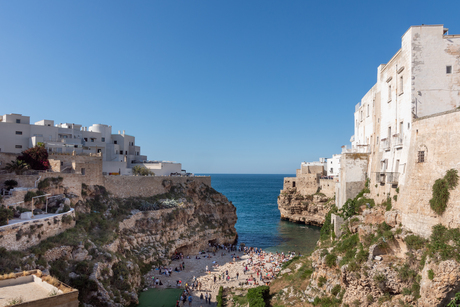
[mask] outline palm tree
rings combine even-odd
[[[18,175],[20,175],[26,170],[29,168],[29,165],[23,161],[21,160],[14,160],[16,161],[11,161],[11,163],[7,163],[4,168],[4,170],[8,171],[9,173],[14,172]]]

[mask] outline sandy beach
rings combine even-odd
[[[186,285],[191,286],[196,279],[198,287],[192,290],[192,294],[193,300],[191,304],[187,301],[184,306],[215,306],[218,293],[220,286],[234,288],[251,288],[260,285],[265,285],[264,281],[269,281],[272,276],[276,276],[282,262],[290,259],[281,254],[267,253],[263,252],[259,254],[255,253],[247,253],[239,251],[228,252],[222,249],[218,249],[215,253],[209,252],[198,255],[187,255],[191,258],[189,260],[186,255],[182,260],[173,260],[167,267],[173,270],[171,276],[160,275],[157,268],[152,269],[146,276],[149,281],[149,288],[185,288]],[[206,296],[206,293],[211,295],[211,303],[206,304],[205,299],[201,300],[200,295]],[[181,263],[185,264],[185,269],[179,272],[174,271],[176,267],[179,269]],[[161,281],[162,285],[154,285],[157,278]],[[182,281],[181,285],[177,287],[177,280]],[[260,274],[263,278],[263,281],[260,280]],[[227,278],[227,271],[230,278]],[[244,272],[247,267],[248,271]]]

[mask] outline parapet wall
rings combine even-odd
[[[160,176],[104,176],[104,186],[113,196],[123,198],[136,196],[147,197],[159,194],[166,193],[166,189],[163,183],[166,180],[171,182],[171,184],[178,184],[193,181],[199,183],[203,183],[211,187],[211,177],[182,177]]]
[[[460,158],[458,154],[460,149],[460,112],[446,113],[414,121],[411,131],[411,146],[408,159],[405,185],[400,187],[400,194],[397,201],[393,202],[393,206],[402,212],[402,224],[415,233],[427,237],[431,234],[432,226],[440,223],[448,227],[456,228],[460,226],[460,186],[450,192],[450,196],[447,208],[443,215],[439,216],[430,208],[429,200],[432,196],[432,188],[435,181],[445,175],[447,170],[452,169],[460,170]],[[424,162],[418,162],[418,155],[420,151],[424,151]]]
[[[38,214],[35,219],[25,220],[24,222],[2,226],[0,228],[0,247],[3,247],[9,250],[24,250],[30,247],[38,244],[43,240],[49,237],[54,236],[66,230],[75,226],[75,212],[72,208],[71,211],[61,214],[42,219]]]

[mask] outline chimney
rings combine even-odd
[[[123,130],[123,135],[125,135],[125,130]]]

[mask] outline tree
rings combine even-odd
[[[30,168],[34,170],[45,170],[50,168],[50,164],[48,160],[48,152],[44,146],[43,144],[39,144],[22,152],[20,157],[19,155],[18,160],[22,160],[26,163],[29,164]]]
[[[5,188],[9,190],[12,189],[18,185],[18,182],[15,180],[7,180],[4,182]]]
[[[133,175],[140,176],[153,176],[155,175],[154,172],[153,172],[144,166],[137,165],[133,167],[132,170]]]
[[[25,170],[29,169],[29,165],[22,160],[17,159],[17,160],[11,162],[6,164],[4,168],[4,170],[8,171],[9,173],[13,172],[18,175],[21,175]]]

